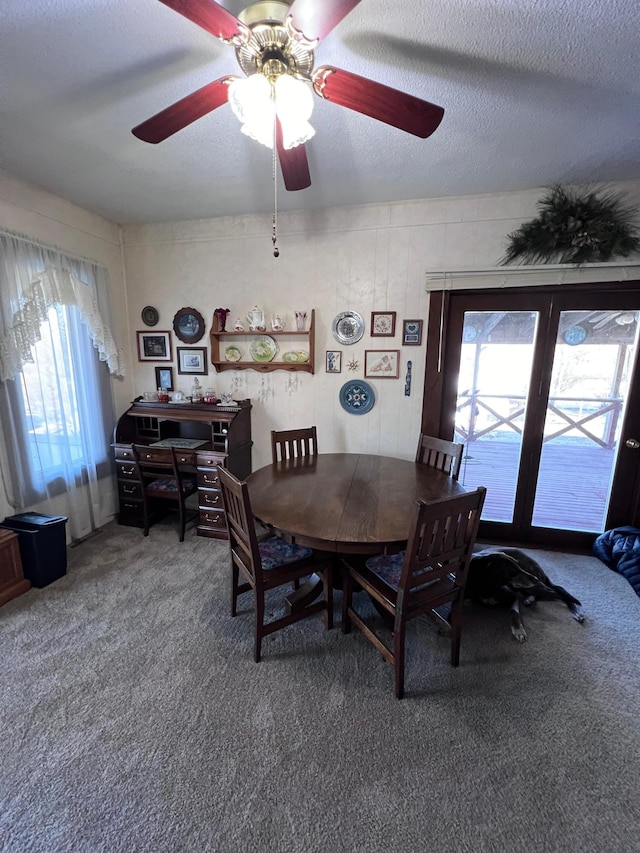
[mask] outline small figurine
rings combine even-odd
[[[234,331],[239,332],[243,332],[244,330],[244,326],[240,318],[241,317],[237,317],[234,323],[233,327]]]
[[[227,316],[230,312],[230,309],[226,308],[217,308],[214,312],[214,317],[217,318],[219,329],[217,329],[223,333],[226,329],[226,322]]]
[[[280,317],[277,315],[273,317],[272,324],[272,331],[284,331],[284,324]]]
[[[203,399],[202,388],[200,383],[197,377],[194,377],[192,388],[192,403],[201,403]]]

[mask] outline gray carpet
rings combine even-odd
[[[521,646],[511,639],[508,613],[468,606],[459,669],[449,666],[449,642],[421,619],[410,627],[405,700],[394,699],[392,670],[360,633],[326,632],[319,615],[265,639],[261,664],[252,661],[252,610],[248,603],[235,620],[229,617],[229,578],[226,543],[188,535],[182,546],[170,521],[154,527],[146,540],[140,531],[111,524],[69,553],[68,574],[48,587],[32,591],[0,608],[2,685],[0,784],[0,846],[3,851],[221,851],[363,851],[448,851],[551,851],[624,852],[640,850],[638,782],[640,775],[640,601],[626,581],[594,558],[536,551],[548,574],[582,600],[588,621],[579,626],[560,602],[543,603],[523,613],[530,640]]]

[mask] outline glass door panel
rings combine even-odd
[[[483,520],[512,523],[513,517],[524,426],[539,313],[532,311],[488,312],[465,312],[463,330],[456,406],[455,427],[456,438],[466,445],[459,481],[469,489],[482,485],[488,488],[482,516]]]
[[[624,401],[628,392],[637,338],[639,311],[577,311],[561,311],[555,349],[532,521],[533,526],[600,533],[604,528],[621,431]]]

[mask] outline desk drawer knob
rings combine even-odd
[[[121,470],[122,474],[129,476],[133,475],[135,471],[134,467],[133,466],[129,467],[121,466]]]
[[[206,512],[204,514],[204,518],[207,523],[216,524],[219,522],[222,517],[219,513],[213,516]]]
[[[128,494],[135,494],[136,490],[136,488],[135,487],[131,487],[123,486],[122,489],[123,493]]]
[[[217,505],[220,500],[220,495],[213,496],[205,492],[204,498],[204,502],[210,505]]]

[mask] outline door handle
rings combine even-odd
[[[627,439],[625,442],[625,446],[628,448],[632,449],[636,449],[640,448],[640,441],[632,438],[631,439]]]

